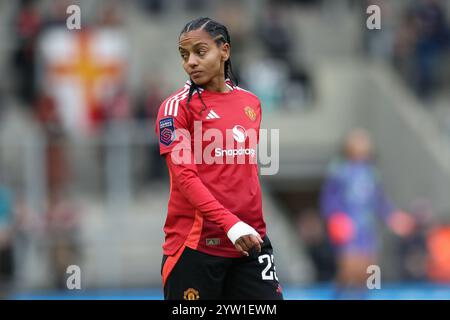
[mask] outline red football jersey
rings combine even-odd
[[[196,90],[187,105],[188,95],[191,83],[187,81],[184,87],[168,98],[161,104],[157,118],[155,131],[159,141],[161,155],[172,158],[168,162],[170,177],[170,194],[167,217],[164,228],[165,235],[164,254],[173,256],[182,245],[213,255],[228,257],[242,257],[227,236],[227,232],[237,221],[242,221],[253,227],[263,238],[266,232],[266,225],[263,217],[261,192],[258,174],[256,145],[259,141],[259,132],[261,120],[261,105],[257,96],[226,81],[230,91],[222,93],[200,89],[202,102]],[[189,168],[176,163],[185,163],[191,161]]]

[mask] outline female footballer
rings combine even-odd
[[[170,193],[167,216],[164,228],[165,240],[163,247],[162,276],[165,299],[283,299],[275,267],[272,247],[266,232],[256,158],[256,145],[259,141],[259,131],[261,119],[261,104],[257,96],[239,87],[233,82],[230,55],[231,44],[229,32],[225,26],[209,18],[198,18],[186,24],[179,36],[178,47],[183,67],[189,78],[183,87],[164,101],[160,106],[155,129],[159,142],[161,155],[165,158],[170,176]]]

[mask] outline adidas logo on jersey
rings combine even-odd
[[[206,118],[207,119],[218,119],[221,117],[211,109],[208,114]]]

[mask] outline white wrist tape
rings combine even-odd
[[[230,240],[234,245],[236,241],[236,240],[245,235],[249,235],[251,234],[256,236],[259,234],[258,233],[254,228],[247,224],[241,221],[240,221],[231,227],[227,233],[227,235]]]

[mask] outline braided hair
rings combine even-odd
[[[231,46],[231,39],[227,28],[222,24],[209,18],[205,17],[201,17],[193,20],[187,23],[181,31],[180,36],[184,33],[196,30],[203,30],[209,34],[218,45],[222,44],[227,43]],[[186,106],[189,110],[189,104],[195,91],[196,91],[202,103],[203,107],[200,114],[206,109],[206,105],[202,98],[200,89],[198,85],[197,85],[190,78],[191,85],[189,90],[187,102]],[[230,79],[231,83],[237,86],[237,80],[232,71],[231,57],[224,63],[224,73],[225,79]]]

